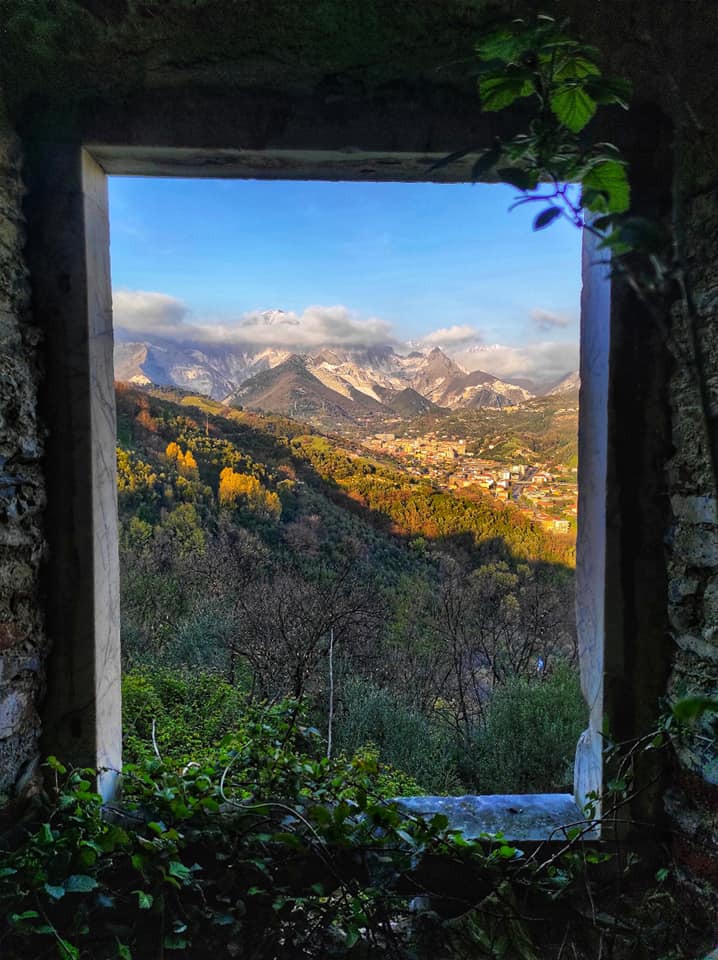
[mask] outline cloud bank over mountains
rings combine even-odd
[[[564,340],[542,340],[517,347],[499,344],[485,345],[481,330],[469,324],[440,327],[408,345],[401,341],[391,323],[377,317],[364,318],[342,305],[315,305],[307,307],[301,314],[289,311],[273,310],[247,312],[228,322],[198,322],[182,300],[162,292],[129,290],[116,290],[113,294],[114,322],[125,340],[163,340],[174,343],[218,348],[223,346],[278,347],[297,352],[308,352],[321,347],[367,348],[391,344],[399,353],[419,348],[440,347],[470,372],[479,369],[504,379],[516,378],[541,382],[555,380],[578,367],[578,343]],[[555,332],[575,324],[575,317],[536,308],[529,313],[530,325],[539,333]]]
[[[300,314],[276,310],[247,312],[230,323],[195,323],[185,304],[177,298],[157,292],[117,290],[113,295],[113,309],[116,326],[142,337],[167,339],[179,343],[189,342],[206,345],[241,344],[263,346],[279,345],[287,349],[300,351],[325,346],[363,347],[398,343],[390,324],[379,318],[360,318],[343,305],[325,306],[309,306]]]
[[[577,370],[579,365],[579,346],[577,342],[555,341],[542,341],[519,347],[499,344],[471,347],[465,350],[452,351],[452,357],[467,370],[481,369],[502,379],[517,381],[530,381],[540,385],[557,381],[569,372]]]

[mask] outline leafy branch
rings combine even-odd
[[[472,167],[471,176],[474,181],[490,173],[523,192],[522,202],[553,201],[534,221],[535,229],[542,229],[563,214],[584,227],[589,216],[601,214],[612,219],[600,225],[603,231],[629,208],[630,194],[625,163],[617,147],[610,143],[595,143],[582,133],[600,105],[627,108],[630,89],[626,81],[604,78],[597,63],[598,51],[568,36],[567,21],[559,22],[546,15],[539,15],[533,23],[518,19],[497,28],[479,41],[476,50],[480,61],[478,85],[483,111],[499,111],[525,100],[533,113],[525,131],[507,139],[497,138],[489,149],[482,152]],[[476,151],[473,146],[439,160],[431,169],[438,169]],[[584,184],[580,201],[572,200],[565,184]],[[619,244],[620,235],[611,236],[611,245]],[[543,184],[549,185],[549,193],[538,190]]]
[[[628,109],[631,90],[626,80],[604,77],[599,64],[599,50],[570,36],[567,22],[541,13],[533,20],[516,19],[500,24],[478,41],[478,85],[483,111],[499,111],[518,104],[531,113],[525,131],[507,139],[496,138],[492,146],[480,153],[471,170],[472,180],[495,177],[517,188],[521,194],[515,205],[538,202],[544,207],[533,220],[534,231],[543,229],[562,217],[597,237],[600,249],[605,249],[614,274],[623,278],[660,330],[677,360],[689,371],[698,402],[713,495],[718,495],[718,432],[709,389],[708,365],[699,333],[700,320],[688,275],[679,211],[674,209],[670,226],[632,213],[627,161],[614,143],[593,140],[587,129],[601,107]],[[429,169],[441,168],[477,151],[474,145],[443,158]],[[678,304],[683,328],[674,336],[667,319],[672,304]]]

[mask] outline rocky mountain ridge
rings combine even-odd
[[[562,378],[559,382],[554,384],[551,388],[545,391],[545,396],[552,396],[577,393],[580,388],[580,375],[578,371],[575,371]]]
[[[374,415],[409,417],[441,408],[458,409],[488,407],[498,409],[523,403],[534,396],[529,390],[480,370],[468,372],[438,347],[402,355],[390,345],[367,347],[321,347],[302,354],[279,347],[238,343],[224,344],[154,340],[137,342],[130,339],[131,334],[118,330],[115,347],[115,379],[139,385],[175,386],[204,394],[221,401],[311,420],[316,418],[355,422]],[[272,325],[276,317],[267,315],[267,325]]]

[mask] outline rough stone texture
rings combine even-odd
[[[39,706],[43,690],[44,635],[39,586],[40,565],[43,557],[42,512],[44,501],[44,477],[41,463],[43,435],[37,421],[37,392],[39,373],[36,360],[38,335],[29,323],[29,283],[23,259],[24,228],[22,210],[21,154],[18,139],[3,126],[0,112],[0,809],[23,799],[36,783],[38,738],[40,733]]]
[[[704,418],[696,385],[696,373],[684,359],[689,351],[684,314],[677,308],[674,315],[674,350],[677,367],[670,386],[674,455],[667,468],[673,515],[673,526],[667,533],[669,584],[669,614],[675,642],[675,654],[668,690],[670,699],[697,693],[718,696],[718,518],[716,514],[716,491],[708,460]],[[674,851],[694,883],[718,885],[718,752],[715,716],[706,715],[680,738],[674,784],[666,795],[666,809],[674,825]],[[684,254],[690,268],[689,277],[699,315],[698,332],[709,388],[710,416],[718,405],[718,204],[714,190],[687,197],[683,205]],[[692,138],[686,136],[686,154]]]

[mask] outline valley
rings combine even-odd
[[[576,640],[573,614],[574,538],[543,524],[510,498],[502,501],[480,484],[457,487],[437,461],[453,446],[445,438],[422,438],[425,463],[416,469],[397,452],[366,447],[369,438],[323,434],[310,425],[281,415],[240,410],[176,387],[117,385],[117,403],[122,639],[128,756],[146,756],[148,717],[164,716],[157,733],[162,754],[187,763],[198,744],[196,731],[177,727],[179,689],[190,699],[209,685],[223,689],[221,716],[200,735],[213,742],[233,723],[232,705],[238,700],[251,706],[293,699],[323,735],[332,719],[335,748],[347,757],[375,756],[383,789],[395,794],[566,790],[570,784],[572,755],[586,715],[575,672]],[[515,475],[508,468],[513,485],[539,483],[536,474]],[[403,425],[424,437],[422,419]],[[330,671],[336,702],[328,713]]]
[[[217,351],[199,343],[128,342],[121,333],[114,353],[118,379],[146,387],[175,387],[204,395],[220,407],[286,416],[309,425],[329,436],[336,436],[357,453],[380,458],[406,474],[425,479],[461,498],[487,494],[498,506],[506,504],[552,533],[574,537],[577,517],[577,468],[578,374],[570,373],[543,395],[479,370],[469,372],[438,347],[401,354],[391,345],[350,348],[323,347],[303,355],[273,347],[236,344]],[[267,329],[279,329],[288,321],[282,311],[267,311],[262,315]]]
[[[566,790],[570,787],[573,751],[586,717],[575,670],[576,640],[573,612],[577,486],[578,381],[572,374],[541,396],[482,371],[467,371],[438,347],[399,354],[392,345],[288,353],[272,347],[213,350],[197,343],[131,343],[119,338],[116,351],[118,451],[122,626],[128,748],[142,757],[147,730],[143,706],[185,685],[190,699],[203,683],[223,684],[224,705],[297,702],[322,735],[333,725],[333,742],[346,757],[374,757],[382,790],[400,794]],[[160,733],[160,749],[185,761],[190,732],[178,739],[172,719]],[[205,736],[221,737],[222,725]]]

